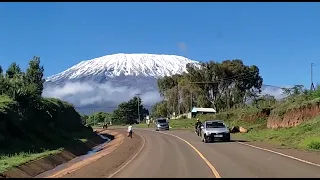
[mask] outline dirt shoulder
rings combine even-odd
[[[58,175],[49,177],[76,178],[105,178],[107,177],[116,171],[125,163],[131,159],[140,149],[144,140],[138,135],[134,134],[132,139],[127,137],[125,130],[119,130],[115,130],[124,137],[123,142],[113,152],[107,153],[102,151],[98,153],[105,153],[105,155],[101,157],[90,163],[86,163],[87,159],[80,162],[86,164],[80,168],[63,172]]]

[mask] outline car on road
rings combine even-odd
[[[169,123],[167,119],[165,118],[158,118],[155,120],[156,130],[156,131],[165,130],[169,130]]]
[[[205,121],[201,127],[201,134],[200,134],[202,141],[206,143],[210,142],[214,142],[215,140],[230,141],[230,132],[227,126],[223,120],[208,120],[210,121]]]

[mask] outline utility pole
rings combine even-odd
[[[93,109],[93,114],[92,112],[93,120],[93,126],[95,126],[95,119],[94,112],[95,114],[95,109]]]
[[[311,86],[310,91],[314,91],[315,89],[313,82],[313,67],[314,63],[311,63],[311,72],[310,70],[311,74]]]
[[[180,99],[179,86],[179,82],[177,86],[178,102],[178,115],[180,115]]]
[[[138,107],[138,120],[140,124],[140,104],[139,103],[140,99],[139,95],[142,95],[140,94],[136,94],[136,95],[138,99],[138,104],[137,102],[138,106],[137,109]]]
[[[193,96],[191,90],[190,92],[191,96],[190,101],[191,101],[190,108],[191,108],[190,112],[192,112],[193,104],[192,106],[193,100]]]

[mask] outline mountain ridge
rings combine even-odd
[[[69,80],[78,79],[82,77],[103,76],[107,79],[122,76],[138,76],[153,77],[157,78],[165,76],[170,76],[174,74],[180,74],[186,71],[186,64],[191,63],[197,64],[200,62],[193,60],[189,59],[182,56],[174,55],[163,55],[142,53],[134,54],[129,54],[119,53],[117,54],[113,54],[100,57],[89,60],[82,61],[75,65],[60,73],[47,77],[46,81],[52,82],[61,80],[62,79],[67,79]]]
[[[120,103],[128,100],[137,94],[141,94],[141,98],[145,105],[150,107],[157,102],[162,101],[157,85],[157,78],[165,76],[170,76],[176,74],[181,74],[186,71],[186,65],[189,63],[199,64],[199,61],[192,60],[182,56],[172,55],[146,54],[148,53],[129,54],[120,53],[116,54],[108,55],[89,60],[83,61],[75,65],[60,73],[46,78],[44,93],[44,97],[54,97],[74,103],[76,107],[79,107],[79,111],[85,112],[89,112],[97,108],[111,111]],[[281,89],[264,86],[262,88],[263,94],[271,94],[281,99]]]

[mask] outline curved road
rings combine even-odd
[[[191,132],[179,131],[174,131],[156,132],[153,130],[140,129],[135,132],[137,132],[144,137],[145,141],[144,146],[139,154],[121,170],[112,177],[131,178],[182,178],[184,177],[189,178],[193,177],[198,178],[210,178],[214,177],[231,178],[286,178],[303,178],[320,177],[320,167],[301,162],[296,160],[273,153],[250,147],[236,142],[218,143],[203,144],[200,140],[201,139]]]

